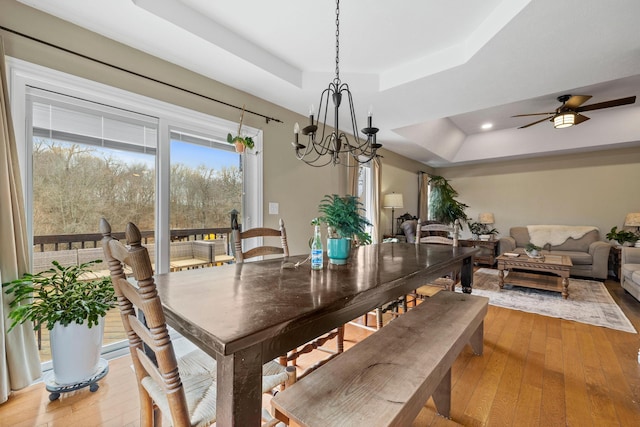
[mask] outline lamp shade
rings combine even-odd
[[[625,226],[634,227],[640,227],[640,212],[636,212],[638,213],[628,213],[626,216],[624,224]]]
[[[495,223],[494,214],[489,212],[487,213],[483,213],[479,214],[479,218],[478,222],[482,224],[491,224]]]
[[[385,195],[383,201],[383,207],[386,208],[403,208],[403,195],[399,193],[391,193]]]

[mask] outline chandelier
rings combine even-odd
[[[379,129],[372,126],[372,113],[368,114],[367,126],[360,131],[366,136],[366,140],[358,136],[358,128],[354,109],[352,96],[348,84],[340,81],[339,70],[339,0],[336,0],[336,44],[335,77],[328,87],[322,92],[317,115],[314,119],[313,106],[310,113],[310,124],[301,129],[297,122],[294,127],[294,140],[293,145],[297,158],[314,167],[321,167],[331,163],[335,165],[340,163],[340,155],[344,154],[351,157],[355,162],[348,162],[347,166],[357,166],[361,163],[366,163],[376,156],[376,151],[383,146],[376,142],[376,134]],[[350,142],[346,134],[339,130],[339,108],[344,94],[348,98],[353,138]],[[329,133],[326,127],[329,105],[329,98],[333,100],[334,116],[334,130]],[[308,137],[308,142],[306,146],[299,142],[299,132]],[[318,135],[318,121],[323,116],[322,133]]]

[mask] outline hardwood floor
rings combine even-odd
[[[433,403],[430,399],[413,424],[417,426],[602,426],[640,426],[640,365],[637,358],[640,341],[639,335],[490,306],[485,325],[484,356],[473,356],[469,348],[465,349],[452,367],[452,420],[442,418],[435,413]],[[43,384],[37,384],[15,393],[8,402],[0,406],[0,426],[138,426],[138,396],[129,356],[110,361],[110,371],[97,392],[92,393],[85,389],[64,395],[57,401],[50,402]],[[608,279],[605,283],[613,297],[636,328],[640,332],[640,303],[621,289],[618,282]],[[348,348],[370,332],[347,324],[345,344]],[[313,363],[313,357],[300,358],[301,368]]]

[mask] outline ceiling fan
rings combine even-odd
[[[537,113],[515,115],[511,117],[519,117],[541,115],[546,115],[547,117],[517,128],[519,129],[525,128],[548,120],[554,123],[554,128],[563,128],[579,124],[590,119],[580,113],[586,111],[590,111],[635,103],[636,96],[627,97],[584,106],[580,106],[587,101],[593,96],[587,95],[561,95],[556,99],[563,104],[553,112]]]

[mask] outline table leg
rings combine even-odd
[[[254,346],[227,356],[218,356],[217,361],[217,426],[260,426],[261,422],[262,388],[262,358],[259,346]]]
[[[568,291],[568,286],[569,282],[567,277],[562,277],[562,295],[563,299],[567,299],[569,294]]]
[[[502,289],[503,289],[504,285],[504,271],[502,267],[501,269],[499,265],[499,288]]]
[[[462,292],[470,294],[472,293],[473,271],[473,257],[471,256],[463,259],[462,263],[461,274],[461,280]]]

